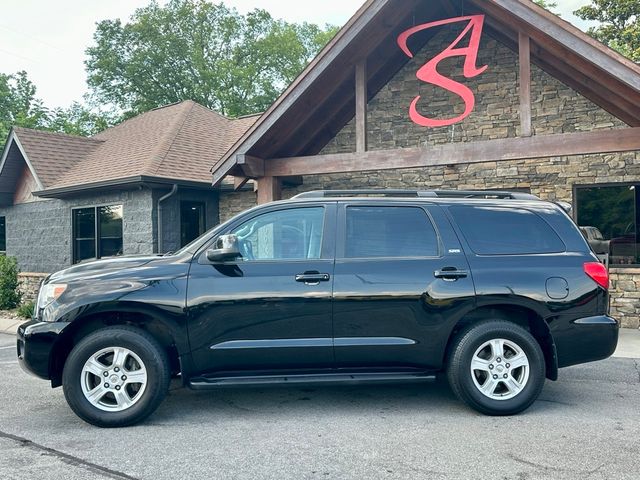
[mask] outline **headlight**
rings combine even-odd
[[[66,284],[46,284],[41,287],[38,297],[37,306],[40,309],[46,307],[62,295],[62,293],[66,290],[67,286]]]

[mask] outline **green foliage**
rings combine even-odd
[[[0,146],[3,146],[12,125],[30,128],[44,128],[47,120],[47,112],[41,101],[35,97],[36,89],[34,85],[27,77],[26,72],[22,71],[12,75],[8,75],[0,73]]]
[[[584,20],[596,21],[600,24],[587,30],[590,35],[636,62],[640,62],[640,0],[592,0],[590,5],[585,6],[575,11],[575,15]]]
[[[558,3],[554,1],[540,0],[534,0],[534,3],[550,11],[558,6]],[[551,13],[556,13],[556,15],[560,16],[558,13],[554,12]]]
[[[102,112],[95,113],[79,103],[74,103],[68,108],[47,109],[36,95],[36,87],[28,78],[24,70],[12,75],[0,74],[0,152],[1,152],[11,127],[15,126],[38,129],[81,135],[91,135],[105,129],[115,122],[115,117]]]
[[[105,20],[98,23],[94,37],[95,45],[87,49],[88,59],[85,63],[88,74],[88,82],[95,99],[104,104],[112,104],[124,111],[126,116],[132,116],[162,105],[190,99],[226,115],[234,116],[264,111],[295,78],[336,32],[338,28],[327,25],[323,28],[310,23],[294,24],[272,18],[267,11],[256,9],[246,15],[240,15],[235,9],[201,0],[170,0],[164,7],[153,1],[146,7],[136,10],[129,23],[124,24],[119,20]]]
[[[28,302],[19,306],[16,312],[18,316],[23,317],[21,318],[29,319],[33,317],[34,310],[35,308],[35,303],[33,302]]]
[[[18,283],[18,271],[17,262],[14,257],[0,256],[0,310],[5,310],[14,308],[20,303],[20,296],[17,291]]]

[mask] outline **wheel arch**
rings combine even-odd
[[[458,321],[450,332],[443,362],[446,363],[453,342],[459,332],[469,325],[482,320],[492,319],[508,321],[519,325],[529,331],[539,344],[544,355],[546,370],[546,377],[551,380],[558,380],[558,363],[555,343],[548,324],[540,314],[533,309],[520,305],[499,303],[480,306],[468,312]]]
[[[164,349],[169,360],[172,373],[182,372],[181,356],[188,352],[188,341],[186,337],[186,327],[179,328],[175,321],[161,315],[156,311],[136,305],[131,305],[118,307],[113,306],[97,306],[77,314],[69,324],[62,331],[56,340],[51,351],[49,361],[49,375],[53,388],[62,385],[62,373],[66,360],[74,346],[87,335],[99,329],[116,325],[129,325],[145,331],[153,336]]]

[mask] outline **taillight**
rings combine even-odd
[[[609,275],[605,265],[599,262],[586,262],[583,266],[584,272],[599,285],[608,291],[609,285]]]

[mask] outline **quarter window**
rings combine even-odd
[[[346,234],[345,257],[352,258],[392,257],[390,258],[437,256],[439,252],[437,235],[433,226],[425,211],[420,208],[412,207],[390,207],[353,206],[346,209]]]
[[[283,260],[320,259],[321,252],[324,211],[323,206],[282,210],[266,213],[253,218],[231,232],[237,235],[240,249],[243,260]]]
[[[539,216],[533,212],[523,209],[477,206],[452,206],[450,211],[473,252],[482,255],[504,255],[557,253],[564,252],[566,248],[561,240],[552,228]]]
[[[73,209],[73,259],[74,263],[89,259],[115,256],[123,254],[123,209],[120,205]]]

